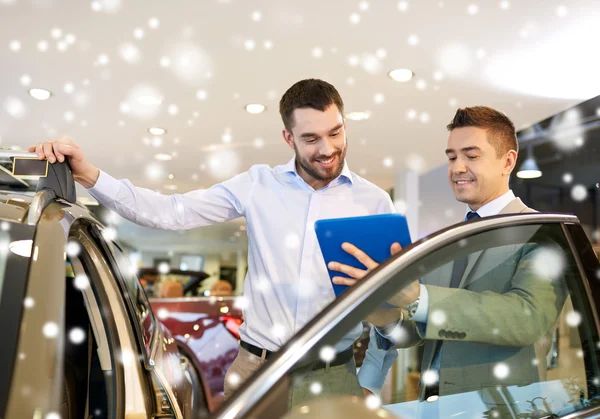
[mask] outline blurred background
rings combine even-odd
[[[258,164],[278,165],[287,162],[294,154],[282,141],[278,101],[287,88],[300,79],[318,77],[335,84],[345,101],[349,149],[347,161],[352,170],[390,192],[399,211],[407,215],[414,239],[461,220],[466,208],[455,201],[447,184],[445,148],[447,138],[446,125],[460,106],[487,105],[505,112],[517,125],[521,150],[518,165],[525,179],[513,174],[510,187],[529,205],[541,210],[578,214],[593,242],[600,243],[598,219],[599,163],[600,78],[597,73],[600,8],[595,0],[504,1],[445,0],[409,1],[221,0],[183,1],[131,0],[0,0],[0,147],[18,149],[67,134],[78,142],[92,162],[117,178],[129,178],[134,184],[168,194],[208,187]],[[90,207],[125,247],[151,296],[158,293],[157,283],[169,277],[184,284],[195,281],[185,292],[208,296],[220,279],[230,284],[233,294],[240,294],[246,269],[247,243],[244,220],[182,232],[168,232],[140,228],[103,209],[80,189],[80,201]]]

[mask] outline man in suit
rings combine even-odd
[[[547,335],[551,334],[567,295],[564,282],[548,277],[534,269],[534,261],[541,250],[540,245],[525,244],[495,247],[474,252],[442,266],[406,287],[387,301],[400,309],[401,318],[393,322],[389,310],[375,313],[368,319],[381,328],[370,334],[383,349],[425,344],[421,371],[428,374],[421,384],[420,400],[433,396],[480,390],[483,398],[488,390],[508,385],[527,385],[544,379]],[[450,132],[446,154],[448,158],[448,177],[456,199],[468,205],[465,221],[494,215],[533,212],[509,188],[509,178],[517,159],[518,147],[514,125],[504,114],[487,107],[473,107],[458,110],[453,120],[447,127]],[[358,259],[368,269],[362,270],[332,262],[329,268],[349,275],[354,279],[335,277],[334,282],[351,286],[378,265],[363,252],[347,242],[343,248]],[[390,361],[380,367],[386,373],[391,365]],[[399,252],[400,246],[394,245],[391,252]]]

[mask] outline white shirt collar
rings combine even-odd
[[[502,209],[508,205],[511,201],[515,199],[515,196],[512,190],[509,190],[508,192],[492,201],[484,205],[477,210],[477,214],[481,217],[485,217],[497,215],[501,212]],[[467,204],[467,209],[466,213],[472,211]]]
[[[297,173],[296,162],[296,155],[286,164],[279,166],[276,170],[280,173],[292,173],[299,177],[301,176]],[[341,177],[346,178],[351,184],[355,183],[352,177],[352,173],[350,170],[346,160],[344,160],[344,166],[340,174],[337,179]]]

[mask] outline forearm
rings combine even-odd
[[[102,204],[127,219],[137,224],[153,228],[174,230],[193,228],[230,220],[239,216],[242,211],[241,207],[227,189],[219,185],[207,190],[197,190],[186,194],[164,195],[151,190],[137,187],[127,180],[118,180],[101,171],[94,188],[89,190],[90,194]]]
[[[81,172],[77,175],[74,175],[74,180],[82,185],[86,189],[92,188],[96,183],[98,179],[100,174],[100,170],[92,164],[88,162],[87,169]]]

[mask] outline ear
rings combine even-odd
[[[509,176],[514,169],[517,161],[518,155],[518,153],[514,150],[509,150],[505,156],[504,159],[504,163],[503,174],[507,176]]]
[[[291,133],[285,129],[282,131],[282,135],[284,139],[284,140],[288,145],[291,149],[294,149],[293,137]]]

